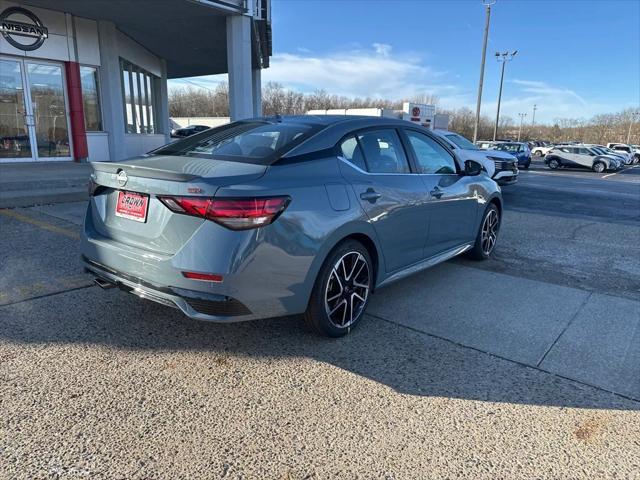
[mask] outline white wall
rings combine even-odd
[[[164,134],[125,134],[125,150],[126,154],[125,158],[129,158],[141,155],[150,151],[167,143]]]
[[[87,132],[88,158],[89,161],[108,161],[110,158],[109,150],[108,133],[104,132]]]
[[[203,125],[211,127],[215,127],[223,125],[230,123],[230,117],[171,117],[172,128],[180,128],[185,127],[191,125]]]

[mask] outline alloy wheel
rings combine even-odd
[[[346,328],[352,325],[362,313],[368,298],[371,280],[369,264],[363,255],[359,252],[351,251],[342,256],[332,268],[325,290],[325,310],[331,323],[338,328]]]
[[[481,242],[483,253],[488,256],[492,251],[496,243],[498,231],[499,219],[497,211],[494,209],[490,209],[483,222],[481,236]]]

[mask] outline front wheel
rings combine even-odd
[[[551,169],[558,169],[560,165],[559,161],[555,158],[551,158],[553,159],[549,159],[548,163],[548,167]]]
[[[373,287],[374,275],[373,263],[367,249],[360,243],[354,240],[349,240],[338,245],[330,254],[323,265],[316,280],[305,316],[305,321],[308,326],[320,334],[331,337],[339,337],[347,334],[361,321],[369,301],[370,294]]]
[[[542,157],[543,156],[542,151],[538,150],[537,149],[534,153],[534,156],[538,157]]]
[[[469,257],[475,260],[486,260],[491,256],[496,244],[501,222],[499,210],[495,204],[490,204],[485,212],[473,248],[469,252]]]
[[[598,161],[593,164],[593,171],[597,173],[602,173],[605,171],[606,167],[606,165],[602,162]]]

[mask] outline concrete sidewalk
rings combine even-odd
[[[451,263],[446,263],[375,292],[367,311],[370,315],[471,348],[609,391],[640,401],[640,302],[636,301],[478,269]]]
[[[85,200],[87,196],[87,185],[92,166],[87,163],[65,162],[30,162],[28,163],[0,163],[0,208],[9,208]]]

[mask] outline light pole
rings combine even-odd
[[[631,135],[632,126],[635,120],[636,115],[637,116],[640,116],[640,111],[636,111],[631,113],[631,118],[628,131],[626,140],[626,144],[629,144]]]
[[[514,58],[518,51],[516,50],[510,53],[506,51],[502,53],[498,52],[495,53],[496,60],[502,63],[501,75],[499,93],[497,108],[496,120],[494,128],[493,138],[494,142],[496,140],[499,120],[501,100],[503,85],[505,67],[506,63]]]
[[[532,125],[531,123],[532,129],[532,131],[535,124],[535,114],[537,109],[537,105],[535,103],[533,106]]]
[[[527,113],[518,113],[518,114],[520,117],[520,124],[518,134],[518,141],[520,141],[521,137],[522,128],[524,120],[524,119],[527,115]]]
[[[484,33],[484,37],[481,61],[480,76],[479,80],[477,102],[475,123],[474,126],[473,142],[475,143],[477,140],[478,131],[480,119],[481,104],[483,85],[485,62],[490,20],[491,10],[491,6],[496,3],[497,0],[482,0],[483,5],[486,7],[486,19]]]

